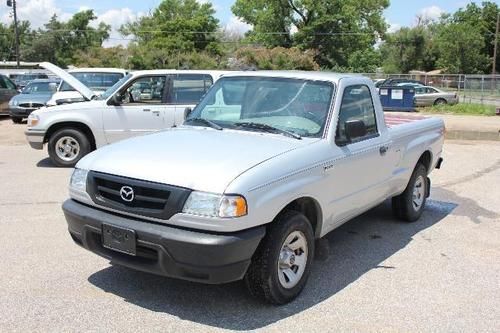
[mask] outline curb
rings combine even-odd
[[[472,140],[495,141],[500,141],[500,131],[496,132],[490,131],[477,131],[455,130],[446,130],[445,139],[452,140]]]

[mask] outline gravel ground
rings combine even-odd
[[[74,245],[67,232],[60,204],[67,198],[67,185],[71,170],[52,167],[45,151],[34,151],[25,143],[23,132],[25,125],[12,125],[9,120],[0,120],[0,328],[1,332],[48,331],[52,332],[71,331],[179,331],[202,332],[225,330],[258,330],[274,332],[294,331],[311,332],[338,331],[500,331],[500,142],[446,142],[443,169],[432,173],[433,193],[422,219],[412,225],[393,220],[387,203],[344,225],[327,236],[330,246],[330,256],[322,261],[316,261],[308,284],[301,296],[289,305],[278,307],[263,305],[249,297],[242,283],[211,286],[164,278],[109,265],[107,261]]]

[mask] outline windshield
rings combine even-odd
[[[217,81],[200,103],[187,118],[187,122],[194,124],[196,119],[207,119],[223,128],[228,128],[240,130],[259,130],[259,126],[242,126],[241,123],[250,123],[267,125],[305,137],[320,137],[324,129],[334,91],[333,83],[298,79],[263,77],[226,77]]]
[[[117,92],[121,86],[132,77],[132,74],[128,74],[121,79],[103,93],[98,97],[96,98],[99,100],[104,100],[110,97],[115,94],[116,90]]]
[[[45,94],[50,94],[54,93],[57,87],[57,83],[53,82],[31,82],[23,89],[22,93],[25,94],[32,94],[36,93]]]
[[[93,91],[104,91],[113,86],[117,82],[124,76],[122,73],[110,73],[88,72],[74,72],[76,73],[69,73],[76,78],[86,86]],[[74,91],[75,89],[71,87],[68,83],[64,82],[63,81],[60,91]]]

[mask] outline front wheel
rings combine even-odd
[[[253,257],[249,268],[245,276],[245,282],[251,294],[256,297],[273,304],[282,304],[290,302],[300,294],[306,283],[314,256],[314,240],[313,231],[310,223],[304,215],[295,211],[287,211],[279,216],[269,227],[266,235],[259,245]]]
[[[70,128],[66,129],[62,129],[55,132],[50,138],[48,144],[48,152],[51,160],[56,166],[63,167],[73,167],[80,159],[91,151],[91,145],[86,135],[79,130]]]
[[[427,195],[428,193],[427,170],[425,166],[419,163],[415,168],[405,191],[392,199],[392,206],[394,214],[398,218],[409,222],[413,222],[419,219],[422,214],[425,207]]]
[[[11,116],[11,118],[14,124],[21,124],[23,119],[22,117],[15,117]]]

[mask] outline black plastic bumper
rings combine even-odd
[[[11,107],[9,110],[9,115],[12,117],[28,117],[32,112],[36,110],[36,108],[21,108]]]
[[[73,200],[67,200],[63,205],[63,210],[67,221],[70,234],[75,242],[85,248],[109,260],[113,263],[139,270],[165,276],[206,283],[215,284],[225,283],[242,279],[250,263],[250,260],[260,241],[265,236],[265,226],[228,234],[211,234],[177,228],[165,225],[154,224],[138,219],[120,216],[81,204]],[[137,252],[136,256],[121,253],[103,247],[101,238],[103,223],[135,231]]]

